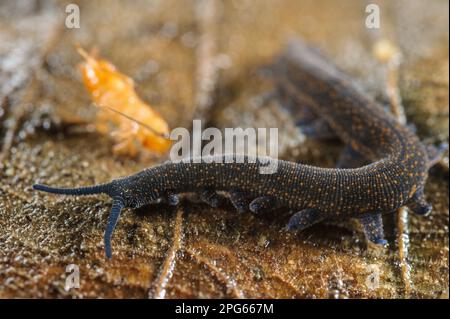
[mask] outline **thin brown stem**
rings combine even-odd
[[[375,50],[376,55],[381,62],[385,64],[386,68],[386,92],[390,102],[391,112],[401,124],[405,125],[407,122],[399,90],[398,77],[398,72],[401,60],[401,54],[396,46],[388,41],[380,38],[376,44],[377,50]],[[408,211],[406,207],[401,207],[396,214],[398,253],[401,275],[404,286],[406,299],[411,295],[412,283],[408,258],[409,250],[409,224]]]
[[[225,285],[228,291],[230,291],[234,298],[244,298],[244,294],[237,286],[235,280],[231,278],[227,275],[223,273],[223,271],[216,266],[206,258],[202,256],[194,250],[187,248],[186,253],[194,260],[198,263],[204,265],[218,281]]]
[[[173,275],[174,270],[178,251],[182,248],[183,240],[183,212],[182,208],[179,208],[176,213],[174,231],[172,246],[170,248],[165,259],[160,273],[155,282],[154,286],[155,288],[149,292],[149,297],[157,299],[164,299],[166,295],[166,291],[167,285]]]
[[[200,32],[200,37],[196,53],[197,58],[196,83],[196,96],[194,118],[203,121],[207,121],[209,112],[213,102],[213,94],[217,83],[218,71],[216,60],[217,51],[216,24],[218,18],[217,11],[217,5],[216,0],[197,0],[196,18]]]

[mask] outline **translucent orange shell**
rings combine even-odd
[[[167,152],[171,145],[171,141],[163,137],[169,135],[169,126],[163,118],[147,104],[143,102],[135,92],[133,80],[125,75],[120,73],[114,65],[103,59],[96,58],[90,55],[80,48],[78,48],[79,53],[84,57],[85,62],[80,65],[80,69],[84,84],[91,96],[94,103],[100,107],[97,113],[95,121],[95,126],[98,131],[105,134],[111,131],[116,143],[113,149],[114,153],[119,154],[124,154],[133,156],[137,155],[142,148],[160,154]]]

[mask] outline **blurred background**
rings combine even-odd
[[[59,197],[32,192],[31,185],[37,181],[62,186],[87,185],[130,174],[165,161],[165,156],[137,157],[113,156],[111,137],[94,132],[90,126],[95,115],[95,108],[82,82],[78,66],[83,60],[76,50],[76,45],[96,52],[134,80],[137,93],[173,127],[191,127],[193,119],[202,119],[205,126],[226,127],[279,127],[279,156],[284,159],[328,167],[334,166],[340,145],[306,139],[296,125],[295,115],[276,98],[266,98],[277,88],[268,70],[290,38],[299,36],[316,46],[342,69],[349,73],[360,88],[387,108],[395,102],[422,139],[432,143],[448,141],[449,18],[447,1],[402,0],[398,1],[219,0],[158,0],[108,1],[4,0],[0,5],[0,298],[27,297],[241,298],[409,298],[448,298],[449,275],[448,266],[448,162],[433,168],[426,190],[435,210],[430,217],[387,215],[385,228],[390,245],[385,251],[367,247],[359,224],[353,221],[317,225],[299,234],[288,234],[282,231],[288,217],[287,212],[266,216],[238,215],[227,203],[216,210],[191,200],[178,209],[158,204],[138,211],[125,210],[113,237],[114,257],[110,262],[104,259],[102,237],[110,205],[102,196],[83,198]],[[366,28],[366,5],[376,3],[380,9],[380,29]],[[65,291],[68,264],[78,265],[80,272],[80,287]],[[80,8],[79,27],[67,23],[71,3]],[[366,283],[375,270],[380,284],[375,288]]]

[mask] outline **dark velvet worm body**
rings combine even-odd
[[[215,207],[220,202],[216,191],[228,191],[230,199],[238,211],[249,210],[256,213],[276,207],[287,207],[297,212],[290,219],[287,228],[300,230],[328,218],[341,218],[356,217],[362,222],[367,239],[378,244],[385,244],[382,223],[382,214],[392,212],[406,204],[415,214],[426,215],[431,211],[431,205],[425,201],[424,188],[429,169],[438,159],[440,151],[436,149],[427,150],[414,133],[400,124],[380,106],[361,94],[342,72],[329,62],[315,49],[299,40],[291,43],[274,67],[274,75],[278,82],[281,94],[299,107],[308,109],[313,116],[314,121],[307,131],[315,136],[328,135],[332,132],[347,145],[336,168],[322,168],[264,157],[246,158],[244,164],[230,161],[230,155],[203,158],[201,163],[185,162],[169,162],[146,169],[136,174],[99,185],[70,189],[55,188],[43,185],[33,185],[34,189],[57,194],[74,195],[107,194],[114,200],[104,237],[106,256],[111,259],[111,237],[122,209],[126,207],[137,208],[162,198],[174,205],[178,204],[178,193],[198,192],[203,200]],[[259,169],[275,162],[277,169],[273,174],[261,174]]]

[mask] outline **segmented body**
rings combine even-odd
[[[424,200],[423,189],[431,162],[424,147],[413,132],[401,125],[380,106],[367,98],[355,88],[346,76],[314,49],[299,41],[292,44],[275,65],[274,72],[282,93],[297,104],[310,109],[319,119],[324,121],[349,148],[371,164],[353,168],[322,168],[274,159],[245,157],[245,163],[237,163],[228,156],[204,157],[200,163],[186,162],[175,163],[168,162],[133,175],[101,185],[76,189],[59,189],[35,184],[36,189],[55,193],[76,195],[99,193],[105,193],[113,197],[114,203],[105,237],[106,256],[111,257],[109,241],[122,207],[136,208],[162,197],[175,204],[179,202],[175,194],[186,192],[200,192],[206,201],[215,205],[215,191],[228,191],[233,202],[239,210],[249,209],[255,213],[276,206],[285,206],[298,211],[289,222],[288,227],[302,229],[328,217],[359,217],[363,224],[367,238],[376,243],[384,244],[381,214],[391,212],[404,205],[408,205],[415,213],[428,214],[432,207]],[[267,166],[267,160],[278,168],[271,174],[261,174],[261,168]]]

